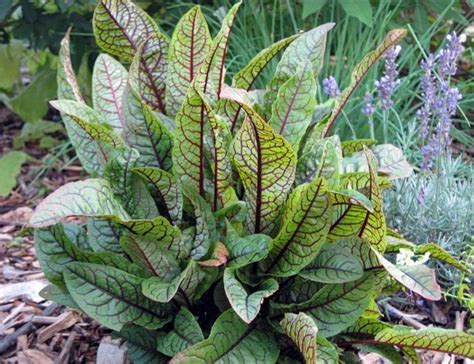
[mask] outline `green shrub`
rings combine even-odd
[[[198,5],[185,14],[177,25],[171,40],[164,36],[148,15],[128,0],[103,0],[96,8],[93,22],[97,44],[113,56],[101,54],[95,63],[93,75],[93,109],[84,103],[70,61],[68,35],[62,42],[58,80],[59,99],[51,104],[61,112],[67,130],[83,166],[92,178],[62,186],[43,201],[32,216],[38,258],[51,284],[43,293],[45,297],[79,309],[126,339],[133,362],[213,363],[218,362],[270,363],[304,359],[306,363],[337,362],[341,351],[376,350],[401,363],[402,355],[417,363],[416,349],[431,349],[473,358],[472,336],[459,331],[430,328],[417,331],[380,321],[375,301],[391,277],[425,299],[438,300],[442,294],[431,269],[421,265],[395,266],[383,255],[403,248],[430,251],[434,257],[466,269],[435,245],[414,247],[386,228],[380,191],[392,185],[390,180],[408,176],[412,170],[397,148],[390,145],[373,146],[373,140],[340,142],[337,136],[328,136],[335,119],[371,65],[405,34],[405,30],[392,30],[381,45],[366,56],[353,72],[353,81],[338,99],[316,106],[316,78],[322,66],[326,35],[334,24],[325,24],[305,33],[287,38],[262,51],[233,78],[232,88],[224,84],[224,62],[232,24],[240,3],[231,8],[218,34],[212,39]],[[264,94],[250,91],[253,83],[267,63],[284,50],[282,57]],[[79,224],[64,223],[68,217],[79,217]],[[129,65],[128,70],[114,56]]]

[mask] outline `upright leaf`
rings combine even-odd
[[[247,222],[249,231],[257,233],[269,233],[273,230],[280,215],[280,209],[293,183],[295,175],[296,159],[295,152],[284,138],[273,131],[270,125],[265,122],[249,105],[241,104],[247,114],[246,120],[234,139],[231,148],[234,163],[244,186],[250,212]]]
[[[368,306],[372,295],[374,284],[374,279],[372,274],[366,273],[363,277],[356,281],[339,284],[330,284],[326,285],[321,289],[308,301],[301,303],[289,305],[273,303],[271,306],[274,313],[277,314],[284,312],[302,312],[306,313],[314,319],[321,335],[327,337],[335,335],[350,326],[357,321],[360,315]]]
[[[158,329],[170,321],[170,309],[150,300],[143,296],[140,291],[140,280],[135,276],[111,267],[87,263],[76,263],[67,264],[64,274],[67,287],[73,298],[85,313],[113,330],[119,331],[126,324],[135,324],[151,329]]]
[[[96,60],[94,66],[92,78],[92,94],[94,109],[98,111],[116,132],[120,134],[124,127],[125,121],[122,108],[123,95],[126,87],[128,74],[125,68],[117,61],[111,57],[105,54],[100,54]]]
[[[272,244],[272,240],[269,236],[262,234],[254,234],[243,237],[239,237],[236,235],[228,234],[225,244],[229,251],[230,255],[227,263],[227,267],[232,268],[239,268],[264,259],[270,251]]]
[[[86,216],[86,217],[106,215],[116,216],[123,220],[128,220],[128,215],[114,196],[109,183],[104,180],[98,179],[87,179],[87,180],[69,183],[61,187],[51,194],[38,205],[30,220],[30,225],[34,227],[42,227],[54,224],[70,216]]]
[[[326,241],[331,214],[329,198],[327,192],[327,185],[324,179],[318,178],[294,191],[288,201],[282,228],[273,242],[273,248],[268,256],[262,263],[261,269],[266,273],[276,276],[284,277],[296,274],[313,260],[320,249]]]
[[[175,115],[184,100],[188,88],[205,59],[210,48],[211,43],[211,39],[208,27],[205,19],[202,14],[200,6],[195,6],[182,16],[175,28],[170,44],[168,56],[168,66],[166,82],[167,87],[166,92],[166,106],[167,110],[170,115]]]
[[[325,283],[341,283],[353,281],[361,278],[364,272],[360,260],[347,250],[333,244],[326,244],[322,249],[314,260],[299,273],[302,277],[313,281]]]
[[[286,333],[298,347],[305,360],[305,364],[317,364],[318,360],[317,349],[317,339],[318,329],[313,319],[304,313],[295,314],[291,313],[287,313],[284,318],[280,323],[280,325]]]
[[[80,102],[84,102],[84,98],[81,93],[79,86],[77,82],[71,60],[70,53],[70,40],[71,28],[69,28],[61,42],[61,47],[59,53],[59,59],[57,76],[58,88],[58,99],[67,99],[76,101]]]
[[[171,170],[172,165],[171,152],[173,144],[173,136],[167,129],[156,113],[143,103],[135,90],[129,85],[125,91],[124,96],[123,111],[126,122],[124,133],[124,138],[130,146],[138,150],[140,154],[139,161],[139,166],[150,167],[156,167],[167,171]]]
[[[124,254],[119,243],[120,236],[122,232],[120,226],[117,226],[114,222],[109,219],[101,218],[95,218],[89,217],[86,222],[87,230],[87,240],[92,249],[97,252],[111,252],[119,254]]]
[[[268,110],[276,99],[278,90],[282,87],[282,85],[296,73],[299,68],[309,62],[315,78],[322,68],[325,49],[327,32],[334,27],[334,23],[326,23],[303,34],[288,46],[278,64],[274,75],[268,86],[264,97],[265,105]]]
[[[359,85],[372,66],[393,46],[405,36],[407,32],[405,29],[394,29],[388,33],[381,44],[377,48],[365,55],[359,64],[354,69],[351,76],[351,81],[349,85],[336,100],[336,104],[326,125],[322,136],[327,136],[334,123],[355,90]]]
[[[137,80],[140,86],[140,93],[147,103],[155,110],[165,113],[164,101],[166,62],[168,47],[168,42],[164,35],[160,32],[157,25],[149,15],[130,0],[101,0],[95,9],[93,21],[94,33],[97,44],[108,53],[132,61],[136,56],[138,69]]]
[[[223,275],[224,288],[229,302],[234,310],[244,322],[249,323],[255,319],[259,312],[264,299],[269,297],[275,293],[278,289],[278,283],[273,279],[269,279],[265,281],[259,286],[254,289],[252,293],[248,293],[245,288],[235,275],[235,269],[230,268],[226,268]]]
[[[166,355],[171,357],[204,339],[202,331],[198,323],[192,313],[184,307],[182,307],[176,316],[174,322],[174,329],[159,338],[157,342],[157,349]]]
[[[181,220],[183,201],[182,194],[177,184],[175,177],[170,173],[158,168],[146,167],[139,167],[132,170],[132,171],[143,178],[144,180],[149,182],[155,189],[160,200],[165,203],[166,209],[165,216],[169,216],[171,222],[175,224]]]
[[[236,362],[253,364],[260,363],[274,363],[278,356],[278,349],[276,344],[272,337],[268,332],[261,330],[255,325],[247,326],[231,309],[221,314],[212,327],[211,332],[208,338],[183,351],[174,356],[170,363],[174,364],[195,363],[211,363],[222,364],[232,362]]]
[[[311,121],[313,111],[316,104],[316,84],[310,63],[306,63],[297,71],[295,75],[289,78],[286,82],[281,85],[276,98],[272,106],[272,115],[269,121],[275,131],[284,136],[287,141],[291,144],[294,150],[298,150],[299,143],[305,132],[307,127]]]

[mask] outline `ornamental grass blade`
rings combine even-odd
[[[388,50],[402,39],[407,33],[406,29],[394,29],[388,33],[381,44],[377,48],[365,55],[359,64],[357,64],[352,73],[351,77],[351,81],[348,87],[342,91],[341,95],[336,99],[336,103],[330,117],[327,122],[323,133],[323,137],[327,136],[334,123],[344,108],[351,96],[362,80],[371,68]]]
[[[114,268],[95,264],[74,262],[67,265],[63,274],[69,291],[74,300],[85,313],[111,329],[118,331],[126,324],[134,324],[151,329],[159,329],[171,320],[171,313],[169,308],[147,299],[140,291],[141,281],[138,277]]]
[[[231,310],[227,310],[219,316],[212,328],[208,338],[175,355],[169,363],[174,364],[209,363],[223,363],[234,362],[254,364],[261,363],[272,363],[277,360],[279,351],[276,343],[270,333],[260,329],[255,325],[247,325]]]
[[[316,256],[322,246],[326,241],[331,215],[331,206],[327,192],[327,185],[324,179],[318,178],[294,191],[288,200],[284,219],[283,226],[277,236],[273,241],[273,247],[269,255],[261,264],[261,270],[265,273],[275,276],[284,277],[295,275],[312,261]]]
[[[291,77],[285,82],[280,87],[275,101],[272,106],[272,113],[269,122],[273,129],[284,137],[291,145],[296,152],[299,148],[299,143],[311,121],[314,108],[316,104],[316,83],[310,63],[306,63]]]
[[[283,329],[286,335],[293,341],[300,351],[304,358],[305,364],[317,364],[319,359],[317,353],[317,339],[318,329],[313,319],[304,313],[295,314],[291,313],[286,313],[284,318],[280,323],[280,325]]]
[[[305,302],[301,303],[289,305],[285,304],[271,303],[271,308],[274,316],[282,313],[293,312],[304,312],[314,319],[319,330],[319,334],[325,337],[333,336],[339,333],[356,322],[362,313],[368,306],[373,293],[374,283],[374,276],[370,273],[365,273],[363,277],[356,281],[339,284],[327,284],[315,294],[312,298]]]
[[[174,322],[174,328],[165,335],[161,335],[158,339],[156,348],[164,354],[171,357],[191,346],[205,339],[204,338],[202,331],[196,319],[190,311],[184,307],[182,307],[176,316]]]
[[[265,298],[267,298],[274,294],[278,289],[278,283],[273,279],[269,279],[264,281],[249,294],[243,285],[237,278],[235,269],[230,268],[226,268],[224,272],[223,283],[227,298],[233,309],[244,322],[249,323],[255,319],[259,312]]]
[[[369,173],[358,172],[345,175],[342,182],[343,187],[357,190],[364,193],[372,203],[373,211],[369,211],[357,204],[346,204],[345,199],[333,204],[335,208],[336,213],[333,217],[333,221],[330,228],[329,237],[333,240],[337,240],[353,236],[357,236],[366,241],[378,251],[383,252],[386,246],[385,236],[386,228],[385,219],[383,211],[381,192],[378,184],[375,158],[371,152],[366,149],[365,155],[369,169]]]
[[[351,254],[347,249],[343,249],[333,244],[327,243],[329,244],[324,245],[315,259],[298,274],[308,280],[324,283],[343,283],[356,280],[362,277],[364,273],[360,260]]]
[[[164,100],[166,68],[167,64],[168,41],[150,16],[131,1],[127,0],[101,0],[95,10],[93,20],[94,33],[97,44],[108,53],[122,58],[131,63],[137,54],[139,71],[137,80],[141,86],[142,96],[153,109],[165,113]]]
[[[173,136],[168,130],[158,116],[150,107],[143,103],[135,90],[129,85],[124,94],[123,112],[126,122],[126,126],[124,132],[124,137],[130,147],[132,147],[139,151],[140,155],[138,162],[139,166],[160,168],[167,171],[171,170],[173,163],[171,155],[171,151],[173,146]]]
[[[192,8],[185,14],[181,18],[175,28],[170,44],[168,56],[168,65],[166,83],[166,107],[167,111],[171,116],[176,114],[185,98],[186,93],[195,76],[208,54],[212,42],[207,23],[201,11],[201,7],[198,5]]]
[[[280,215],[281,208],[294,181],[296,164],[296,154],[284,138],[273,131],[270,125],[263,120],[257,112],[247,105],[236,100],[243,107],[247,115],[243,125],[235,137],[230,148],[234,164],[239,174],[245,189],[246,197],[249,208],[249,217],[247,221],[247,227],[250,232],[271,234]]]
[[[394,279],[410,290],[429,300],[438,300],[442,299],[440,287],[436,281],[435,275],[435,271],[421,264],[410,266],[395,265],[386,259],[378,252],[374,249],[376,255],[380,262]]]
[[[129,216],[115,197],[109,183],[101,179],[87,179],[87,180],[69,183],[61,187],[51,194],[40,203],[35,210],[30,220],[31,227],[42,227],[52,225],[61,221],[67,217],[74,216],[90,217],[107,215],[112,216],[116,216],[120,219],[124,220],[128,220]]]
[[[95,61],[92,78],[92,98],[94,109],[99,112],[111,127],[120,135],[124,127],[125,121],[122,109],[123,95],[126,87],[128,76],[128,72],[120,63],[110,56],[105,54],[100,54]]]

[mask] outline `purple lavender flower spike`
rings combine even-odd
[[[438,56],[439,60],[439,74],[442,79],[446,78],[448,76],[452,76],[456,74],[457,68],[457,60],[464,50],[462,43],[464,43],[466,39],[465,35],[458,36],[455,31],[453,33],[446,35],[447,43],[445,47],[441,50]]]
[[[323,86],[323,90],[324,94],[332,98],[336,98],[340,95],[340,91],[336,79],[332,76],[328,77],[330,78],[324,78],[322,82]]]
[[[420,64],[423,71],[424,71],[423,76],[421,82],[421,88],[422,92],[423,104],[421,108],[417,111],[417,115],[420,121],[420,132],[422,139],[427,139],[429,132],[429,121],[432,116],[434,109],[434,105],[436,101],[436,81],[433,74],[435,61],[435,58],[433,54],[430,54],[426,60],[422,60]]]
[[[363,114],[364,114],[368,117],[370,117],[374,114],[375,110],[375,107],[373,103],[373,97],[370,93],[366,93],[363,99],[364,103],[364,105],[361,110]]]
[[[386,52],[385,57],[385,65],[384,74],[380,80],[376,80],[374,84],[379,94],[382,109],[386,110],[390,109],[393,105],[393,101],[391,99],[391,95],[400,82],[399,78],[397,80],[398,74],[396,60],[402,48],[399,45],[392,47]]]

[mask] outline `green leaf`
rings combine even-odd
[[[247,114],[245,122],[235,137],[231,147],[231,152],[234,164],[239,174],[246,193],[246,197],[250,212],[247,222],[248,230],[257,233],[269,233],[275,228],[276,222],[280,214],[280,210],[293,183],[295,175],[296,159],[296,154],[286,140],[272,130],[271,126],[264,121],[255,111],[246,104],[240,103]]]
[[[348,16],[356,17],[358,19],[362,22],[372,28],[373,23],[373,19],[372,8],[369,0],[339,0],[339,3],[342,7]]]
[[[17,184],[17,177],[20,173],[22,164],[30,158],[29,155],[21,151],[9,151],[3,155],[0,159],[0,169],[2,172],[2,177],[0,180],[0,197],[6,197],[10,194],[13,189]]]
[[[285,304],[271,303],[272,312],[277,315],[284,312],[303,312],[309,315],[314,319],[319,330],[319,334],[325,337],[333,336],[339,333],[356,322],[362,313],[368,306],[372,295],[374,284],[374,278],[372,274],[366,273],[362,278],[356,281],[339,284],[327,284],[320,290],[309,300],[303,303],[287,305]]]
[[[158,115],[146,105],[141,100],[137,92],[128,86],[124,93],[123,112],[126,122],[125,124],[124,137],[128,145],[138,150],[140,154],[139,165],[146,167],[154,167],[169,171],[171,170],[172,164],[171,152],[173,145],[173,136],[167,129]]]
[[[128,220],[128,215],[114,196],[109,183],[104,180],[98,179],[87,179],[87,180],[69,183],[61,187],[51,194],[38,205],[30,220],[31,227],[42,227],[54,224],[70,216],[82,216],[89,217],[109,215],[118,217],[123,220]]]
[[[357,204],[347,204],[347,200],[343,199],[333,204],[335,208],[336,213],[333,217],[333,221],[329,233],[329,237],[333,240],[354,236],[358,236],[363,240],[368,242],[380,252],[385,250],[386,243],[385,238],[386,226],[383,211],[381,192],[377,181],[375,157],[369,150],[365,150],[365,156],[369,169],[369,173],[359,172],[345,175],[341,185],[345,188],[351,188],[363,192],[371,202],[373,207],[372,211],[368,211],[363,207]]]
[[[38,72],[27,86],[16,96],[9,101],[10,108],[22,119],[27,122],[35,122],[43,118],[48,113],[48,102],[52,99],[56,97],[57,89],[55,80],[56,78],[56,73],[52,70],[48,69],[44,69]]]
[[[406,29],[394,29],[388,33],[381,44],[375,49],[365,55],[359,64],[356,65],[351,75],[351,81],[349,85],[336,100],[336,104],[329,119],[325,125],[323,136],[326,137],[337,118],[343,110],[348,101],[355,90],[359,85],[372,66],[393,46],[403,38],[407,33]]]
[[[208,338],[200,342],[178,354],[169,362],[173,364],[210,363],[220,364],[236,362],[252,364],[261,363],[275,363],[278,356],[278,348],[272,336],[266,331],[258,329],[256,325],[247,326],[232,310],[228,310],[219,316],[212,328]]]
[[[0,44],[0,68],[4,71],[0,80],[0,89],[9,91],[19,80],[20,82],[21,72],[20,68],[21,66],[21,61],[24,54],[25,48],[21,41],[12,40],[7,44]]]
[[[327,0],[304,0],[303,3],[302,18],[304,19],[320,10],[320,9],[326,4]]]
[[[275,276],[284,277],[295,275],[315,258],[318,252],[326,240],[330,222],[331,212],[329,198],[327,192],[327,185],[324,179],[318,178],[310,183],[299,188],[294,191],[288,200],[283,226],[279,233],[273,242],[273,248],[270,252],[269,256],[263,261],[261,267],[264,272]]]
[[[461,261],[452,256],[447,252],[443,249],[434,243],[429,243],[422,245],[415,247],[415,253],[420,254],[430,253],[430,258],[435,259],[439,261],[450,265],[464,272],[469,273],[470,271]]]
[[[298,150],[299,143],[311,121],[314,108],[316,104],[316,84],[313,72],[309,63],[306,63],[297,71],[295,75],[289,78],[286,82],[281,85],[276,98],[272,106],[272,115],[269,121],[275,131],[282,135],[292,146],[294,150]]]
[[[394,265],[386,259],[378,252],[374,250],[375,253],[380,262],[392,277],[404,286],[416,293],[429,300],[439,300],[442,298],[440,287],[436,281],[435,276],[435,271],[421,264],[410,266]]]
[[[361,278],[364,272],[360,260],[351,254],[350,251],[329,243],[323,246],[321,250],[315,259],[298,274],[304,278],[317,282],[328,283],[341,283],[353,281]]]
[[[112,329],[118,331],[126,324],[135,324],[151,329],[157,329],[169,322],[171,318],[169,309],[146,298],[140,292],[141,280],[135,276],[112,267],[107,267],[95,264],[77,262],[68,264],[64,272],[64,277],[69,291],[79,306],[86,314]]]
[[[423,350],[431,350],[443,352],[473,359],[474,357],[474,335],[451,329],[444,329],[432,327],[416,330],[407,327],[399,326],[392,328],[388,328],[377,334],[374,341],[381,344],[387,344],[401,347],[405,347]]]
[[[398,148],[390,144],[384,144],[382,145],[378,145],[372,148],[378,167],[378,173],[384,175],[391,180],[396,179],[407,178],[413,173],[413,169],[403,156],[403,152]],[[351,156],[343,159],[343,167],[345,173],[368,171],[367,161],[363,152],[355,153]]]
[[[268,85],[267,90],[264,96],[265,105],[265,109],[269,109],[275,100],[277,96],[278,91],[286,81],[296,74],[299,68],[303,66],[307,63],[311,64],[314,77],[318,76],[323,64],[326,42],[326,33],[334,27],[334,23],[327,23],[313,29],[304,33],[300,37],[290,44],[283,54],[281,59],[277,66],[274,76]]]
[[[79,306],[75,302],[72,298],[70,294],[66,293],[61,289],[54,285],[48,285],[42,289],[39,293],[40,296],[47,300],[52,301],[60,305],[66,306],[75,309],[80,310]]]
[[[171,357],[204,339],[202,331],[198,323],[192,313],[184,307],[182,307],[176,316],[174,322],[174,329],[166,334],[159,337],[157,344],[157,349],[166,355]]]
[[[113,252],[119,254],[124,254],[119,243],[119,238],[122,232],[121,228],[108,219],[98,218],[88,218],[86,223],[87,227],[87,239],[92,250],[99,252]]]
[[[176,178],[170,173],[158,168],[148,167],[138,167],[131,170],[148,182],[154,187],[159,198],[166,206],[165,216],[169,217],[170,221],[175,224],[181,221],[183,202],[182,194],[177,184]]]
[[[392,326],[391,324],[381,321],[377,319],[370,318],[360,317],[355,323],[343,331],[342,334],[345,335],[357,338],[358,337],[374,337],[380,332],[387,328],[391,328]]]
[[[305,364],[315,364],[322,361],[317,354],[317,339],[318,329],[313,319],[304,313],[295,314],[291,313],[286,313],[284,318],[280,323],[280,325],[283,329],[285,333],[296,345],[304,358]]]
[[[225,244],[229,251],[230,255],[226,266],[230,268],[239,268],[259,261],[265,258],[268,254],[272,245],[272,240],[269,236],[262,234],[258,234],[248,235],[244,237],[240,237],[234,234],[228,234]]]
[[[157,346],[158,333],[154,331],[148,330],[137,326],[127,325],[118,333],[116,335],[126,340],[126,343],[128,350],[127,354],[134,364],[166,364],[170,359],[157,351],[156,344]]]
[[[346,157],[351,154],[356,152],[363,151],[365,147],[369,147],[376,144],[378,142],[374,139],[356,139],[358,140],[353,140],[343,141],[341,144],[343,156]]]
[[[373,207],[373,203],[363,194],[357,190],[349,189],[342,189],[338,192],[330,191],[330,199],[332,204],[337,206],[338,205],[351,205],[351,204],[363,207],[365,209],[370,212],[374,211]]]
[[[165,280],[174,278],[180,271],[177,261],[165,250],[160,241],[152,240],[137,236],[127,235],[121,237],[120,244],[122,248],[136,264],[143,268],[153,275]]]
[[[124,221],[119,219],[113,219],[116,223],[125,227],[132,233],[138,236],[140,236],[148,240],[154,241],[159,244],[160,248],[173,254],[177,258],[185,258],[189,256],[189,252],[191,248],[191,244],[186,241],[181,233],[181,231],[178,227],[171,225],[167,219],[161,216],[151,220],[128,220]]]
[[[206,255],[210,247],[210,244],[216,240],[216,224],[214,215],[213,215],[210,207],[204,199],[192,190],[185,190],[184,192],[191,202],[194,208],[194,212],[196,223],[196,228],[194,236],[193,246],[190,254],[194,259],[198,260]]]
[[[278,283],[273,279],[269,279],[265,281],[259,286],[254,288],[252,293],[250,295],[243,285],[236,277],[235,269],[230,268],[226,268],[223,275],[224,288],[228,299],[233,309],[244,322],[249,323],[255,319],[259,312],[265,298],[267,298],[274,294],[278,289]]]
[[[111,127],[120,135],[124,127],[125,121],[122,109],[122,105],[123,95],[126,87],[128,74],[125,68],[117,61],[113,58],[105,54],[100,54],[96,60],[94,66],[92,78],[92,96],[94,109],[100,113]]]
[[[270,62],[283,50],[292,42],[301,35],[297,34],[283,39],[275,43],[258,53],[255,57],[250,60],[248,64],[234,75],[232,86],[235,88],[242,89],[249,91],[256,80]],[[225,117],[229,124],[231,132],[238,130],[238,126],[240,126],[239,119],[240,112],[242,108],[239,104],[227,99],[220,99],[218,105],[218,112]]]
[[[193,7],[185,14],[181,18],[175,28],[170,44],[168,56],[168,68],[166,82],[167,87],[166,92],[166,106],[167,110],[170,115],[175,115],[183,102],[187,91],[201,65],[207,56],[211,45],[211,38],[205,18],[202,14],[200,5]]]

